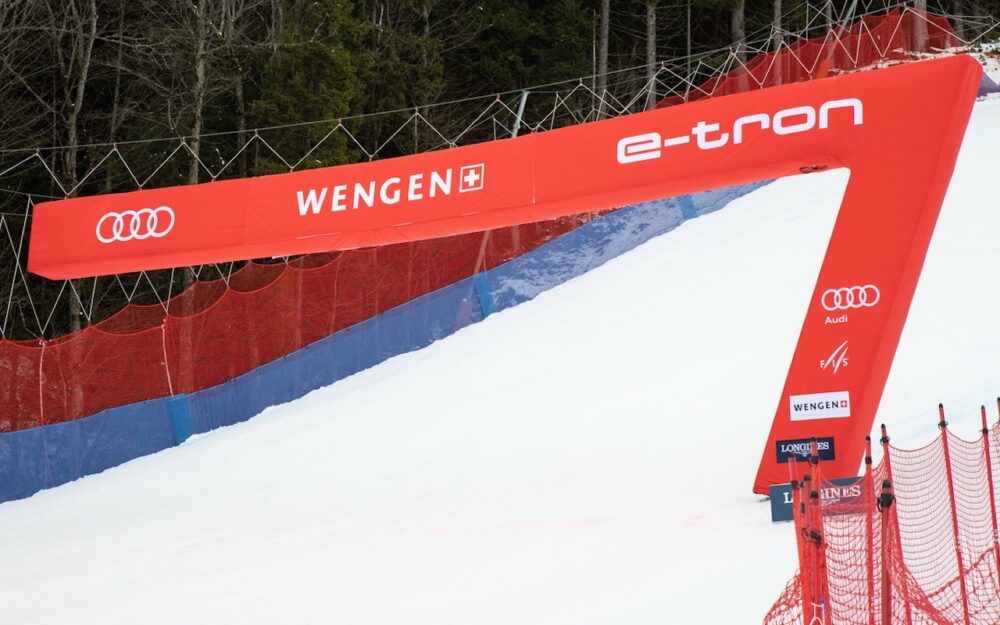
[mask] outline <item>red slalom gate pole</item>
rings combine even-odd
[[[939,413],[940,417],[939,426],[943,448],[947,480],[948,484],[954,540],[954,544],[959,570],[959,582],[963,605],[963,615],[965,625],[970,625],[969,605],[962,551],[960,542],[956,500],[954,490],[953,475],[948,442],[947,425],[944,412],[943,404],[939,404]]]
[[[796,455],[792,454],[788,459],[793,511],[793,523],[795,528],[797,549],[799,562],[801,590],[802,615],[808,614],[808,609],[812,605],[813,589],[811,581],[811,569],[806,542],[807,542],[808,528],[806,505],[803,499],[803,492],[812,479],[808,473],[799,481]]]
[[[985,406],[981,406],[982,432],[986,470],[988,480],[988,484],[991,508],[991,518],[993,529],[993,539],[995,562],[997,568],[998,578],[1000,580],[1000,533],[998,533],[998,525],[991,455],[989,436],[989,431]]]
[[[865,441],[866,449],[864,462],[865,466],[865,488],[867,492],[866,502],[867,568],[868,598],[868,623],[875,625],[874,554],[874,535],[873,537],[875,499],[872,467],[871,436],[866,436]]]
[[[881,593],[881,625],[892,625],[892,591],[890,561],[891,545],[890,528],[890,519],[891,509],[895,500],[890,479],[886,478],[882,484],[882,490],[878,500],[878,506],[881,517],[881,529],[882,551],[881,572],[882,576]],[[907,622],[910,623],[909,607],[908,602],[904,601],[907,611]],[[874,625],[874,614],[872,614],[870,622]]]
[[[827,623],[826,617],[829,609],[828,587],[825,557],[825,531],[822,508],[822,480],[819,462],[817,440],[813,438],[810,445],[810,453],[809,460],[811,475],[811,489],[809,493],[808,514],[808,521],[809,529],[806,538],[811,560],[811,581],[813,598],[812,605],[812,622],[823,624]],[[819,615],[816,614],[819,607]]]
[[[883,447],[883,462],[885,463],[887,479],[883,483],[883,495],[888,494],[888,503],[881,508],[884,512],[882,520],[883,524],[882,530],[883,610],[884,625],[891,625],[891,583],[889,563],[890,554],[889,523],[891,517],[894,537],[902,558],[901,532],[899,527],[898,514],[894,507],[895,498],[892,491],[894,482],[892,474],[890,449],[886,426],[882,423],[880,443]],[[905,595],[903,601],[907,625],[912,625],[912,616],[909,598]],[[901,583],[906,584],[905,578]]]

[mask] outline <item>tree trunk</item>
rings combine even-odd
[[[188,183],[195,184],[199,182],[200,137],[203,125],[203,111],[207,85],[206,74],[207,56],[206,52],[207,42],[207,10],[209,0],[199,0],[195,25],[194,58],[195,81],[192,104],[192,122],[189,143],[192,155],[189,167]]]
[[[656,0],[647,0],[646,5],[646,81],[649,90],[645,107],[648,110],[654,107],[657,99],[656,86],[656,69],[655,65],[656,61],[657,38],[656,27]]]
[[[112,107],[110,116],[108,137],[110,142],[116,142],[118,128],[121,122],[121,107],[120,103],[121,95],[122,69],[124,58],[124,45],[119,43],[116,55],[114,84],[112,98]],[[113,171],[109,166],[105,179],[104,192],[110,194],[113,190]],[[120,6],[117,32],[120,34],[125,32],[124,19],[124,2]]]
[[[782,0],[773,0],[773,16],[772,29],[773,33],[772,40],[772,46],[773,50],[779,50],[783,42],[782,19]]]
[[[89,73],[94,42],[96,38],[97,18],[96,0],[90,0],[88,8],[90,14],[86,24],[80,24],[77,35],[80,39],[78,44],[81,48],[79,60],[74,58],[70,68],[79,61],[79,72],[74,81],[72,76],[65,76],[70,82],[70,88],[65,92],[70,96],[69,109],[66,120],[66,128],[67,140],[64,155],[64,173],[66,177],[67,194],[75,195],[75,188],[78,182],[77,166],[79,147],[78,125],[80,112],[83,106],[85,91]]]
[[[96,38],[97,22],[96,0],[90,0],[88,7],[89,14],[87,20],[76,25],[77,29],[73,55],[79,54],[81,58],[74,58],[68,67],[79,67],[77,76],[66,75],[67,87],[64,91],[69,101],[69,109],[66,119],[66,144],[63,154],[63,167],[67,196],[76,196],[79,177],[77,172],[79,149],[79,116],[82,109],[90,68],[94,42]],[[83,309],[79,296],[81,283],[73,281],[69,299],[69,322],[70,332],[79,332],[83,326]],[[62,43],[56,40],[55,45]]]
[[[601,12],[599,24],[598,47],[598,61],[596,81],[596,91],[599,97],[598,105],[597,118],[599,119],[603,117],[605,112],[605,92],[607,88],[608,55],[610,13],[610,0],[601,0]]]
[[[234,88],[237,108],[237,126],[238,132],[239,148],[243,148],[247,140],[246,106],[244,88],[244,77],[242,71],[238,71],[236,76]],[[247,154],[247,150],[240,151],[238,163],[238,173],[240,177],[248,177]]]
[[[66,119],[66,144],[63,163],[66,189],[68,196],[75,196],[78,191],[76,187],[79,181],[78,169],[79,142],[79,118],[84,102],[84,98],[91,65],[93,46],[96,38],[97,24],[97,13],[96,0],[89,0],[87,8],[89,14],[86,19],[75,24],[76,30],[71,62],[68,66],[71,72],[64,74],[67,87],[64,92],[68,97],[69,110]],[[71,280],[69,286],[69,329],[72,334],[81,331],[84,325],[84,313],[81,288],[83,284],[83,280]],[[70,419],[84,417],[84,390],[82,384],[73,384],[70,390],[68,411]],[[71,352],[71,365],[75,373],[82,369],[80,346],[80,341],[73,341]],[[55,41],[55,45],[60,45],[61,41]],[[75,76],[71,73],[77,68]]]
[[[191,158],[189,166],[188,180],[189,184],[197,184],[199,180],[200,139],[203,127],[203,117],[207,86],[207,39],[208,35],[207,20],[207,13],[209,0],[198,0],[194,32],[194,60],[195,82],[192,97],[192,121],[189,140],[189,145],[191,152]],[[182,272],[184,289],[189,288],[195,281],[196,275],[192,267],[185,267]]]
[[[773,80],[775,85],[783,84],[783,77],[784,69],[782,61],[782,55],[776,54],[780,52],[783,43],[782,8],[782,0],[773,0],[773,22],[772,27],[773,31],[772,44],[773,49],[776,53],[771,70],[774,78]]]
[[[732,45],[733,50],[741,62],[745,62],[745,50],[746,46],[745,37],[745,19],[744,0],[738,0],[731,13],[731,21],[730,26]]]
[[[956,36],[964,43],[965,39],[965,25],[962,17],[964,14],[964,4],[962,0],[954,0],[952,7],[953,21],[953,25]]]
[[[914,16],[914,42],[915,50],[922,52],[927,50],[927,24],[924,18],[927,10],[927,0],[916,0],[913,7],[922,14],[918,16]]]

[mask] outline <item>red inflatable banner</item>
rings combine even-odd
[[[478,231],[834,167],[849,167],[852,173],[802,330],[753,490],[759,493],[787,479],[787,459],[810,435],[820,438],[830,476],[854,475],[860,463],[865,435],[869,433],[970,113],[982,70],[970,57],[951,57],[713,99],[517,138],[395,159],[263,177],[49,202],[35,207],[28,269],[50,278],[66,278],[372,246]]]

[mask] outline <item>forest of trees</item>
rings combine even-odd
[[[29,166],[17,168],[0,180],[0,211],[6,219],[2,237],[13,237],[23,225],[27,193],[57,197],[136,189],[134,177],[156,186],[206,181],[199,159],[218,168],[231,161],[223,176],[246,176],[288,169],[261,141],[241,151],[257,129],[391,111],[354,120],[350,131],[362,146],[384,145],[379,158],[434,147],[435,135],[417,130],[391,135],[420,106],[443,102],[427,115],[439,127],[468,122],[470,111],[484,103],[462,100],[585,78],[594,90],[614,89],[630,76],[640,82],[659,61],[731,48],[737,51],[771,45],[775,26],[798,33],[812,23],[816,35],[852,5],[852,0],[763,0],[744,4],[744,0],[315,0],[2,0],[0,8],[0,172],[40,150]],[[60,305],[44,333],[48,338],[85,325],[79,302],[95,296],[99,319],[124,305],[122,290],[81,282],[68,290],[32,277],[29,286],[40,310]],[[297,126],[267,135],[270,144],[294,160],[309,153],[304,168],[358,161],[365,154],[341,132],[309,151],[330,129],[330,124]],[[1000,14],[1000,0],[931,0],[929,10],[964,15]],[[27,320],[26,303],[14,288],[13,314],[26,318],[23,324],[8,324],[7,337],[26,338],[40,334]],[[14,245],[0,244],[0,285],[19,282]],[[129,167],[116,157],[104,162],[96,175],[83,179],[116,142]],[[172,277],[180,288],[195,278],[189,270]],[[153,172],[179,144],[183,136],[186,149]],[[854,1],[856,14],[885,5]],[[490,130],[483,126],[465,140],[490,139]],[[527,107],[552,107],[552,102],[528,99]],[[635,106],[650,106],[653,95]],[[60,189],[47,170],[63,183]]]

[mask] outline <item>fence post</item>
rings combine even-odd
[[[874,509],[875,505],[874,480],[872,469],[871,437],[866,435],[866,453],[864,461],[865,465],[865,479],[864,488],[867,494],[866,499],[866,522],[867,556],[868,607],[868,623],[875,624],[874,571]]]
[[[167,352],[166,339],[166,327],[167,317],[165,317],[162,325],[161,326],[161,342],[165,375],[170,396],[174,396],[175,394],[173,389],[169,365],[169,357]]]
[[[792,500],[793,525],[795,530],[796,542],[796,548],[799,564],[800,596],[802,615],[806,614],[807,605],[811,605],[812,591],[808,574],[808,561],[804,538],[806,534],[806,510],[802,495],[803,490],[810,477],[807,473],[800,481],[796,455],[791,454],[788,458],[791,496]]]
[[[890,561],[892,540],[890,535],[891,509],[895,500],[892,490],[891,480],[887,478],[882,482],[882,491],[878,499],[878,506],[881,517],[881,538],[882,542],[881,567],[882,579],[881,602],[881,625],[892,625],[892,591]],[[904,600],[904,604],[907,608],[907,621],[909,622],[908,602]]]
[[[812,572],[812,563],[810,559],[809,538],[809,519],[808,496],[812,489],[812,478],[810,473],[806,472],[799,483],[799,496],[792,501],[797,501],[797,539],[800,561],[800,575],[802,587],[802,612],[804,616],[808,614],[814,602],[815,590]]]
[[[998,579],[1000,579],[1000,534],[998,534],[998,524],[995,497],[994,483],[988,425],[985,406],[981,406],[982,432],[982,437],[984,449],[985,463],[988,482],[991,510],[991,518],[993,530],[993,542],[995,561],[995,565],[997,569]]]
[[[812,613],[811,623],[827,623],[826,617],[829,607],[825,557],[824,527],[821,492],[822,484],[816,438],[812,438],[810,446],[809,467],[810,472],[804,476],[803,482],[804,490],[802,494],[807,500],[803,507],[804,526],[800,535],[804,546],[806,570],[803,581],[803,590],[808,579],[809,593],[803,592],[803,614],[806,619]]]
[[[945,419],[943,404],[939,404],[939,413],[940,417],[939,426],[943,448],[951,512],[952,525],[954,538],[954,545],[959,571],[959,582],[963,606],[963,620],[965,625],[970,625],[969,606],[962,551],[960,542],[956,500],[954,490],[953,476],[948,441],[947,421]]]
[[[889,503],[890,511],[883,517],[882,546],[883,570],[883,617],[886,613],[886,604],[890,607],[889,616],[891,620],[891,580],[889,576],[890,572],[888,565],[889,551],[888,529],[890,518],[893,526],[893,536],[900,551],[900,558],[902,558],[902,550],[901,533],[898,518],[898,512],[894,504],[895,500],[892,490],[893,479],[891,466],[890,441],[885,424],[881,424],[881,437],[880,442],[883,448],[883,459],[886,469],[886,479],[883,483],[883,493],[887,487],[892,498]],[[912,625],[912,613],[909,598],[904,592],[903,601],[907,625]],[[903,579],[901,583],[905,585],[907,580]],[[890,621],[886,621],[886,625],[888,625]]]
[[[45,397],[44,396],[44,358],[46,342],[42,338],[40,352],[38,372],[38,385],[39,407],[39,425],[46,425],[45,419],[44,406]]]

